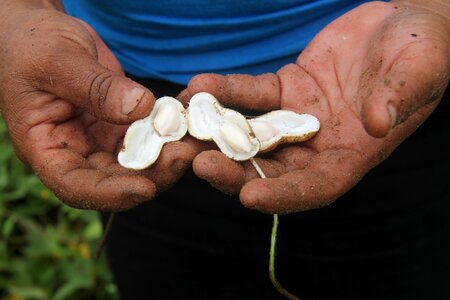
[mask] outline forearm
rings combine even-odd
[[[448,0],[393,0],[390,2],[394,3],[398,3],[407,6],[417,7],[426,9],[434,12],[444,17],[448,20],[450,20],[450,1]]]

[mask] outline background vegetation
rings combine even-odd
[[[117,299],[117,291],[103,255],[98,262],[93,257],[102,235],[102,228],[97,212],[73,209],[61,203],[57,199],[26,166],[21,163],[15,155],[7,133],[6,127],[0,114],[0,300],[34,300],[47,299],[56,300],[77,299]]]

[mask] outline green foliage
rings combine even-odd
[[[0,115],[0,299],[11,300],[32,300],[49,299],[56,300],[77,299],[117,299],[117,292],[104,257],[97,262],[93,257],[94,250],[98,246],[102,233],[102,228],[98,214],[94,211],[73,209],[61,203],[15,155],[3,120]]]

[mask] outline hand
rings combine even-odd
[[[18,156],[32,167],[41,180],[65,203],[74,207],[113,211],[127,209],[152,198],[156,192],[166,189],[176,181],[191,164],[192,160],[198,152],[195,148],[197,144],[190,139],[165,146],[159,160],[151,169],[139,172],[128,170],[117,164],[116,155],[128,125],[138,119],[146,116],[153,107],[154,97],[149,90],[125,77],[117,60],[91,27],[79,20],[70,17],[53,9],[40,9],[26,8],[22,5],[10,4],[1,8],[2,14],[0,41],[3,50],[0,54],[0,106]]]
[[[205,91],[212,93],[225,105],[246,109],[261,110],[287,109],[316,116],[321,122],[321,129],[314,138],[304,143],[276,150],[266,159],[256,159],[270,179],[260,179],[250,162],[240,163],[232,161],[217,151],[203,152],[194,159],[193,166],[195,173],[223,192],[233,194],[240,193],[241,202],[247,207],[270,213],[287,213],[322,207],[332,202],[357,184],[368,171],[381,162],[431,114],[441,98],[449,79],[450,35],[449,20],[425,9],[408,7],[391,3],[373,2],[358,7],[330,24],[320,32],[298,58],[297,62],[283,67],[276,74],[266,74],[254,77],[243,75],[220,76],[212,74],[195,76],[180,97],[186,100],[196,92]]]

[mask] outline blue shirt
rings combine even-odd
[[[367,1],[343,0],[174,0],[63,0],[67,13],[84,20],[96,30],[120,61],[125,71],[136,76],[162,79],[177,83],[186,84],[193,75],[206,72],[223,73],[241,73],[258,74],[266,72],[274,72],[286,63],[294,62],[299,53],[318,32],[331,21],[351,9]]]

